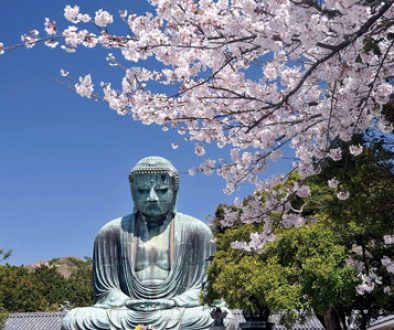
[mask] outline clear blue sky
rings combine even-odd
[[[179,170],[186,171],[204,159],[193,156],[193,143],[182,143],[182,138],[173,132],[164,133],[159,126],[145,126],[127,117],[119,116],[104,104],[81,98],[72,91],[52,81],[58,77],[61,68],[71,71],[75,76],[92,72],[96,85],[102,80],[117,82],[122,74],[105,63],[106,51],[82,49],[75,54],[68,54],[61,50],[51,50],[41,45],[31,49],[17,49],[0,57],[0,248],[14,249],[10,264],[29,264],[38,260],[64,256],[91,256],[93,240],[99,228],[111,219],[131,212],[132,206],[128,183],[128,170],[140,159],[149,155],[159,155],[170,159]],[[60,0],[0,0],[0,41],[7,45],[18,43],[21,35],[36,27],[43,31],[44,17],[54,18],[62,29],[70,24],[63,18],[63,10],[66,4],[77,4]],[[224,181],[216,176],[206,177],[202,175],[194,177],[182,175],[178,210],[202,219],[213,213],[220,202],[230,203],[236,196],[244,196],[251,191],[249,187],[230,197],[223,194]],[[102,8],[114,13],[123,8],[139,13],[150,9],[144,0],[78,0],[81,11],[94,16],[95,10]],[[209,148],[208,157],[218,157],[216,148]],[[171,142],[181,142],[177,150],[171,149]]]

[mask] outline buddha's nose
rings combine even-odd
[[[154,202],[158,201],[158,197],[154,188],[153,186],[150,190],[149,197],[149,201]]]

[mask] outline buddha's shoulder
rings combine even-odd
[[[176,216],[177,221],[179,221],[183,224],[200,230],[201,231],[211,233],[211,231],[208,225],[202,221],[196,218],[189,215],[178,212],[177,211]]]
[[[102,233],[112,231],[118,231],[126,225],[130,223],[132,221],[134,221],[134,214],[132,213],[133,214],[128,214],[128,215],[116,218],[108,222],[103,226],[101,228],[99,232],[100,233]]]

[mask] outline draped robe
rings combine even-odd
[[[69,312],[64,320],[62,330],[133,330],[138,324],[151,325],[156,329],[208,329],[213,324],[213,320],[210,316],[211,309],[200,305],[199,296],[206,282],[206,274],[208,265],[215,248],[214,240],[211,231],[206,224],[192,217],[177,212],[170,223],[170,244],[169,249],[171,269],[168,277],[160,284],[142,284],[136,273],[136,258],[139,238],[142,230],[146,230],[133,214],[113,220],[103,227],[96,238],[93,257],[94,263],[94,286],[96,298],[96,303],[93,307],[77,308]],[[170,309],[151,311],[140,311],[132,310],[124,306],[124,300],[129,298],[138,300],[155,299],[170,299],[174,301],[176,306]],[[234,329],[231,313],[225,321],[228,325],[228,329]]]

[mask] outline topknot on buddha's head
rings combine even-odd
[[[134,179],[136,175],[153,174],[168,174],[172,178],[175,185],[175,189],[178,190],[179,188],[179,173],[175,167],[173,166],[171,162],[166,159],[162,157],[154,156],[150,156],[142,159],[132,168],[129,174],[129,180],[132,184]]]

